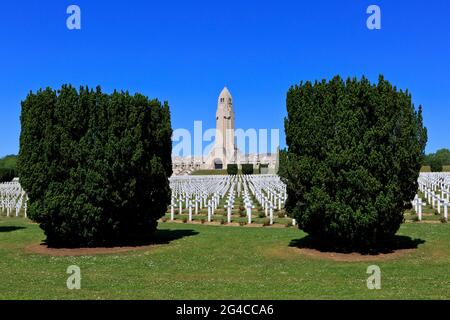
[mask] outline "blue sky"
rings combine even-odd
[[[285,145],[283,129],[286,90],[292,85],[304,80],[330,78],[337,73],[345,77],[365,75],[374,82],[381,73],[399,88],[410,89],[415,105],[422,104],[429,137],[427,152],[450,146],[450,28],[449,20],[450,0],[412,1],[347,0],[333,1],[212,1],[66,1],[6,1],[2,3],[0,17],[0,156],[18,152],[20,128],[20,102],[29,91],[48,86],[56,88],[65,83],[94,86],[101,85],[106,93],[119,88],[170,101],[173,128],[193,129],[194,120],[203,120],[203,128],[214,128],[217,97],[225,84],[233,94],[237,128],[280,128],[281,147]],[[366,29],[366,9],[371,3],[381,7],[382,30]],[[81,9],[81,30],[68,30],[66,26],[66,7],[76,3]]]

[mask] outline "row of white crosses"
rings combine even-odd
[[[6,210],[6,216],[14,215],[18,217],[21,209],[24,208],[24,216],[27,217],[27,213],[28,197],[26,193],[22,188],[20,184],[17,179],[14,179],[13,182],[0,183],[0,205],[1,213],[5,213]]]
[[[284,183],[282,183],[279,177],[275,175],[244,175],[242,176],[238,176],[237,183],[237,191],[238,197],[242,195],[248,221],[246,222],[251,225],[252,219],[252,211],[255,207],[252,200],[252,195],[263,209],[266,217],[269,217],[270,224],[273,224],[274,220],[273,210],[277,208],[281,210],[286,197],[286,187]],[[234,184],[230,189],[230,197],[234,200]],[[233,202],[229,198],[227,205],[228,210],[231,210]],[[278,207],[274,206],[277,202]],[[227,217],[231,216],[228,212]]]
[[[436,209],[440,215],[443,210],[444,219],[448,221],[448,212],[450,204],[450,173],[420,173],[418,180],[419,189],[423,194],[425,198],[425,202],[417,194],[412,202],[414,208],[420,222],[422,219],[423,206],[429,204],[431,205],[433,209]]]
[[[251,199],[254,197],[264,210],[266,216],[270,217],[270,224],[273,224],[273,209],[281,210],[286,198],[286,187],[277,175],[251,175],[227,176],[223,175],[221,176],[174,176],[170,178],[170,183],[172,194],[170,209],[171,220],[175,220],[175,213],[177,208],[178,214],[183,214],[183,208],[188,210],[188,221],[192,220],[193,211],[194,207],[196,216],[202,208],[206,207],[208,211],[208,221],[212,220],[215,211],[223,198],[228,195],[224,202],[224,209],[226,209],[228,223],[230,223],[236,197],[242,197],[249,224],[252,222],[252,209],[256,208]]]
[[[256,207],[253,204],[247,183],[243,182],[243,192],[242,199],[243,197],[244,207],[245,207],[248,221],[246,222],[249,224],[251,224],[252,220],[252,209]]]
[[[260,204],[264,211],[266,217],[269,217],[269,223],[272,225],[274,221],[273,210],[276,209],[281,210],[287,196],[286,191],[286,185],[282,182],[278,176],[274,175],[250,175],[242,177],[245,182],[245,185],[248,184],[250,190],[259,204]]]
[[[226,201],[226,203],[224,207],[225,208],[227,209],[227,223],[231,223],[231,219],[232,209],[234,208],[235,196],[235,187],[236,183],[234,180],[231,184],[231,185],[228,192],[228,197]]]
[[[183,207],[188,210],[188,217],[189,221],[192,221],[193,210],[195,207],[195,215],[199,214],[199,211],[206,207],[208,211],[208,223],[212,220],[215,210],[217,209],[220,202],[231,186],[236,177],[232,176],[175,176],[170,178],[170,184],[172,193],[170,209],[171,211],[171,220],[174,220],[176,206],[178,209],[178,214],[183,214]]]

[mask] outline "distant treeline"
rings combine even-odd
[[[0,182],[6,182],[10,181],[15,177],[17,176],[16,168],[17,164],[17,156],[13,155],[9,155],[2,158],[0,158]]]
[[[425,156],[423,164],[425,166],[429,166],[432,172],[439,172],[443,171],[444,166],[450,166],[450,150],[448,149],[441,149],[436,152],[437,153],[432,153]]]

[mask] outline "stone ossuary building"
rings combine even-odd
[[[247,163],[253,164],[255,168],[261,168],[262,173],[275,173],[277,164],[277,153],[253,154],[244,154],[239,151],[236,145],[235,138],[235,116],[233,108],[233,99],[227,87],[224,87],[219,96],[216,115],[216,132],[215,143],[211,150],[207,156],[192,156],[182,157],[173,155],[172,159],[173,171],[174,175],[188,174],[196,170],[226,169],[228,164],[238,164],[238,167]]]

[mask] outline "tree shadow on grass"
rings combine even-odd
[[[24,227],[10,226],[0,226],[0,233],[5,232],[10,232],[18,230],[25,229]]]
[[[180,239],[185,237],[197,235],[200,233],[198,232],[190,229],[186,229],[182,230],[178,229],[170,230],[172,229],[159,229],[157,230],[156,230],[154,235],[151,240],[154,241],[151,243],[158,244],[167,244],[171,242],[172,241]]]
[[[157,229],[153,234],[149,235],[132,235],[127,239],[119,240],[115,242],[109,243],[99,243],[91,245],[61,245],[49,243],[45,240],[40,244],[49,248],[58,249],[66,249],[89,248],[104,248],[127,247],[141,247],[145,246],[154,245],[168,244],[171,242],[185,237],[192,236],[199,234],[199,232],[189,229],[184,230],[174,229]]]
[[[407,236],[396,235],[390,243],[370,248],[365,247],[361,248],[357,248],[338,246],[332,244],[328,244],[317,241],[308,235],[300,239],[291,240],[289,244],[290,247],[296,247],[302,249],[311,249],[326,253],[340,253],[345,254],[358,253],[364,255],[375,255],[392,253],[399,250],[412,249],[417,249],[419,245],[424,244],[426,240],[418,239],[412,239],[411,237]]]

